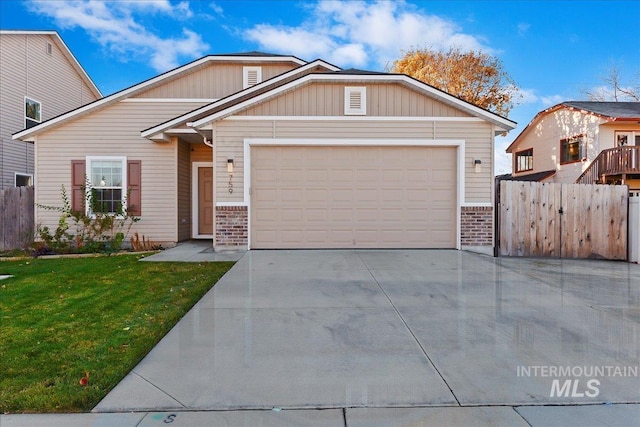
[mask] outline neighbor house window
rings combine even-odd
[[[615,141],[617,147],[628,146],[633,145],[640,146],[640,133],[629,131],[631,132],[621,132],[615,131]]]
[[[25,128],[30,128],[40,123],[41,121],[41,102],[25,97]]]
[[[15,173],[15,187],[32,186],[33,184],[33,176],[30,174],[25,174]]]
[[[533,169],[533,148],[525,150],[516,153],[516,172],[529,171]]]
[[[244,66],[243,69],[243,89],[250,87],[259,83],[262,81],[262,71],[261,67],[251,66]]]
[[[345,108],[344,115],[366,115],[366,87],[345,87]]]
[[[87,208],[89,213],[98,212],[117,214],[122,214],[125,208],[126,170],[126,158],[122,157],[87,157],[87,174],[89,181],[89,186],[91,193],[91,203]]]
[[[560,160],[562,164],[576,162],[581,161],[584,157],[584,135],[580,135],[560,140]]]

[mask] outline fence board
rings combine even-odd
[[[624,186],[563,184],[507,181],[501,181],[500,186],[500,210],[499,214],[500,240],[499,254],[509,256],[522,256],[627,259],[627,231],[628,211],[627,207],[628,189]]]
[[[20,249],[31,242],[33,238],[34,226],[34,187],[15,187],[6,189],[0,191],[0,251],[16,249]]]

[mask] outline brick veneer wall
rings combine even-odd
[[[220,206],[216,208],[216,246],[248,246],[248,212],[246,206]]]
[[[493,222],[494,218],[493,207],[462,207],[461,212],[461,246],[488,246],[493,244]]]

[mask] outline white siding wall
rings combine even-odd
[[[33,174],[33,144],[12,140],[10,135],[25,128],[24,117],[24,97],[26,96],[41,102],[42,120],[46,120],[94,100],[95,96],[55,43],[52,36],[31,34],[1,34],[0,39],[0,135],[2,142],[0,149],[0,188],[14,186],[14,172]],[[47,54],[47,42],[51,44],[53,53]]]
[[[81,118],[64,126],[38,136],[36,143],[36,157],[38,173],[36,185],[36,199],[40,205],[61,206],[60,189],[62,183],[69,191],[71,183],[71,160],[79,160],[89,156],[125,156],[132,160],[141,160],[142,176],[142,220],[135,225],[133,230],[155,241],[175,242],[178,238],[177,176],[178,170],[178,160],[177,142],[165,143],[155,143],[140,137],[141,130],[199,107],[202,103],[118,103]],[[36,209],[37,224],[55,227],[59,216],[56,212]]]

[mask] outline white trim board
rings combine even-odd
[[[209,167],[213,168],[213,162],[192,162],[192,207],[191,205],[192,213],[192,229],[191,236],[195,239],[210,239],[214,238],[214,234],[206,235],[199,234],[198,225],[199,227],[199,217],[198,210],[199,206],[198,191],[198,186],[199,182],[198,177],[198,168],[203,167]],[[214,175],[214,191],[215,193],[216,178]],[[216,213],[214,208],[214,224],[215,222]]]
[[[409,121],[440,122],[484,122],[483,119],[475,117],[453,117],[431,116],[230,116],[221,120],[225,121]]]
[[[247,206],[247,222],[248,220],[247,246],[250,250],[251,234],[251,210],[250,206],[251,162],[251,146],[258,146],[383,146],[413,146],[436,147],[455,147],[457,152],[457,177],[458,183],[457,190],[456,213],[456,249],[461,250],[461,218],[462,208],[465,198],[465,141],[461,139],[449,140],[425,140],[381,139],[293,139],[279,138],[275,139],[261,138],[245,138],[244,143],[244,198],[242,204]]]
[[[126,103],[189,103],[211,103],[215,102],[219,100],[219,98],[128,98],[120,101]]]

